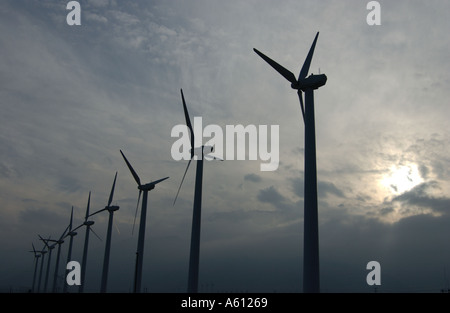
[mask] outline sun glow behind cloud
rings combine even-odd
[[[399,166],[395,165],[390,168],[388,174],[385,175],[380,182],[391,194],[398,195],[410,190],[419,184],[423,182],[423,180],[419,172],[417,164],[408,164]]]

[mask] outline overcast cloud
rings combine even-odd
[[[450,259],[450,195],[450,110],[449,1],[381,1],[382,26],[367,26],[367,1],[270,1],[266,0],[224,1],[142,1],[82,0],[82,26],[66,25],[66,1],[3,1],[0,5],[0,195],[0,291],[30,289],[34,267],[31,246],[43,247],[37,235],[59,237],[68,224],[72,205],[76,225],[81,224],[90,190],[92,211],[105,207],[115,172],[119,171],[113,203],[121,207],[115,214],[108,291],[128,292],[132,289],[137,233],[131,234],[139,191],[118,150],[123,150],[144,183],[170,175],[149,194],[142,288],[150,292],[186,292],[195,172],[193,163],[174,207],[173,200],[188,161],[173,161],[170,152],[175,139],[170,136],[173,126],[184,123],[180,92],[182,87],[191,116],[201,116],[205,125],[280,125],[280,166],[274,172],[260,172],[261,161],[204,162],[200,271],[200,291],[301,292],[303,260],[304,129],[297,95],[286,81],[251,50],[255,47],[295,73],[299,72],[316,32],[320,32],[310,72],[327,74],[327,84],[315,91],[319,216],[321,288],[323,292],[373,292],[366,282],[366,264],[374,259],[382,265],[382,284],[377,290],[388,292],[436,292],[449,287]],[[99,291],[107,222],[107,213],[95,215],[93,228],[103,241],[90,237],[85,291]],[[74,239],[73,259],[81,262],[84,229]],[[67,242],[62,247],[62,269],[67,255]]]

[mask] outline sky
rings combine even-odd
[[[75,226],[82,224],[89,192],[91,213],[106,206],[114,176],[118,172],[113,204],[121,207],[114,216],[108,292],[131,292],[138,233],[133,228],[138,192],[135,182],[119,152],[121,148],[144,183],[170,176],[149,193],[142,285],[144,292],[186,292],[196,164],[191,164],[176,204],[172,204],[188,161],[173,159],[170,149],[177,139],[171,136],[172,127],[185,123],[180,93],[182,87],[191,116],[202,117],[203,127],[216,124],[225,130],[227,125],[279,125],[279,167],[274,171],[260,171],[261,159],[213,161],[204,163],[199,286],[200,292],[302,292],[303,246],[304,128],[298,98],[290,84],[252,51],[255,47],[298,75],[316,33],[320,32],[309,72],[327,74],[327,84],[314,92],[315,101],[321,292],[372,292],[376,289],[366,283],[367,263],[375,260],[381,264],[381,285],[376,288],[378,292],[437,292],[450,287],[450,162],[449,89],[450,5],[449,1],[381,1],[381,25],[367,25],[367,1],[305,1],[231,0],[143,1],[81,0],[81,25],[67,25],[67,1],[42,1],[5,0],[0,6],[0,292],[25,291],[31,287],[34,269],[32,246],[43,248],[38,236],[58,238],[68,225],[72,206]],[[86,292],[99,292],[108,217],[105,211],[93,217],[93,229],[100,239],[90,235],[85,284]],[[74,238],[72,259],[81,263],[84,237],[83,227]],[[65,266],[68,244],[63,243],[60,268]],[[64,277],[63,270],[57,284],[60,291]]]

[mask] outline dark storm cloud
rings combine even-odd
[[[441,213],[448,215],[450,211],[450,198],[443,196],[435,196],[429,193],[432,190],[439,187],[438,183],[435,181],[430,181],[418,185],[409,191],[397,196],[392,199],[392,202],[398,202],[406,205],[415,207],[432,209],[433,211]]]
[[[386,208],[382,208],[379,212],[379,214],[383,215],[387,215],[395,211],[394,210],[392,207],[384,207]]]
[[[317,185],[318,195],[320,197],[326,198],[329,195],[334,195],[338,197],[343,198],[345,197],[344,193],[333,184],[334,183],[323,181],[318,181]]]
[[[276,207],[280,205],[282,205],[287,202],[286,201],[285,197],[280,194],[273,185],[267,188],[260,190],[257,196],[257,199],[262,202],[269,203],[275,206]]]
[[[327,198],[330,194],[341,198],[345,198],[343,191],[336,187],[335,183],[319,180],[317,183],[317,190],[319,198]],[[304,194],[304,178],[290,178],[291,183],[292,191],[299,197],[303,198]],[[303,176],[303,172],[301,172],[300,175]]]
[[[261,176],[260,176],[256,174],[250,173],[252,174],[248,174],[244,176],[244,180],[246,181],[257,182],[255,183],[260,182],[262,181],[262,180]]]

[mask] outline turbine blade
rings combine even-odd
[[[72,205],[71,214],[69,226],[69,231],[73,230],[72,229],[73,215],[73,207]]]
[[[152,184],[156,184],[155,185],[169,178],[170,177],[167,177],[160,179],[152,182]]]
[[[116,181],[117,175],[117,170],[116,172],[113,184],[107,206],[109,207],[111,205],[114,193]]]
[[[49,248],[48,244],[46,239],[43,238],[39,235],[38,235],[41,241],[43,241],[46,247]]]
[[[58,241],[62,240],[66,234],[69,229],[69,226],[67,226],[63,233],[60,237]]]
[[[194,133],[187,108],[184,96],[182,89],[181,88],[181,93],[183,105],[184,113],[187,127],[189,128],[190,132],[191,150],[191,158],[193,157],[194,153],[194,142],[195,144],[194,137]]]
[[[83,226],[85,225],[83,224],[82,224],[78,226],[74,229],[71,231],[73,232],[82,227]]]
[[[123,153],[121,149],[120,151],[129,169],[138,185],[139,186],[141,186],[140,178],[139,177],[131,165],[128,161],[124,154]]]
[[[300,104],[302,112],[303,120],[305,123],[305,114],[303,101],[302,94],[301,90],[299,88],[298,92],[299,100],[300,100]]]
[[[293,84],[297,83],[297,81],[294,74],[276,62],[265,55],[261,52],[254,48],[253,50],[262,58],[268,63],[285,78]]]
[[[222,159],[216,156],[209,154],[205,155],[204,154],[204,158],[207,160],[215,160],[224,161],[224,159]]]
[[[135,212],[134,222],[133,223],[132,234],[133,236],[135,225],[136,219],[139,205],[140,201],[141,194],[142,190],[139,190],[138,200]]]
[[[310,66],[314,51],[316,43],[318,38],[319,32],[317,32],[317,33],[310,49],[306,59],[303,65],[299,75],[299,80],[302,79],[306,78],[307,75],[309,71]]]
[[[174,206],[180,191],[182,185],[185,178],[187,172],[192,160],[192,157],[189,161],[185,171],[181,182],[177,192],[176,196],[174,200],[173,205]]]
[[[108,207],[106,207],[104,208],[99,210],[89,215],[89,217],[90,217],[99,213],[103,211],[107,210]]]
[[[90,200],[91,194],[91,190],[89,193],[87,206],[86,211],[85,218],[85,220],[86,222],[89,216]]]
[[[90,232],[91,231],[101,242],[102,240],[96,233],[92,228],[89,228]]]

